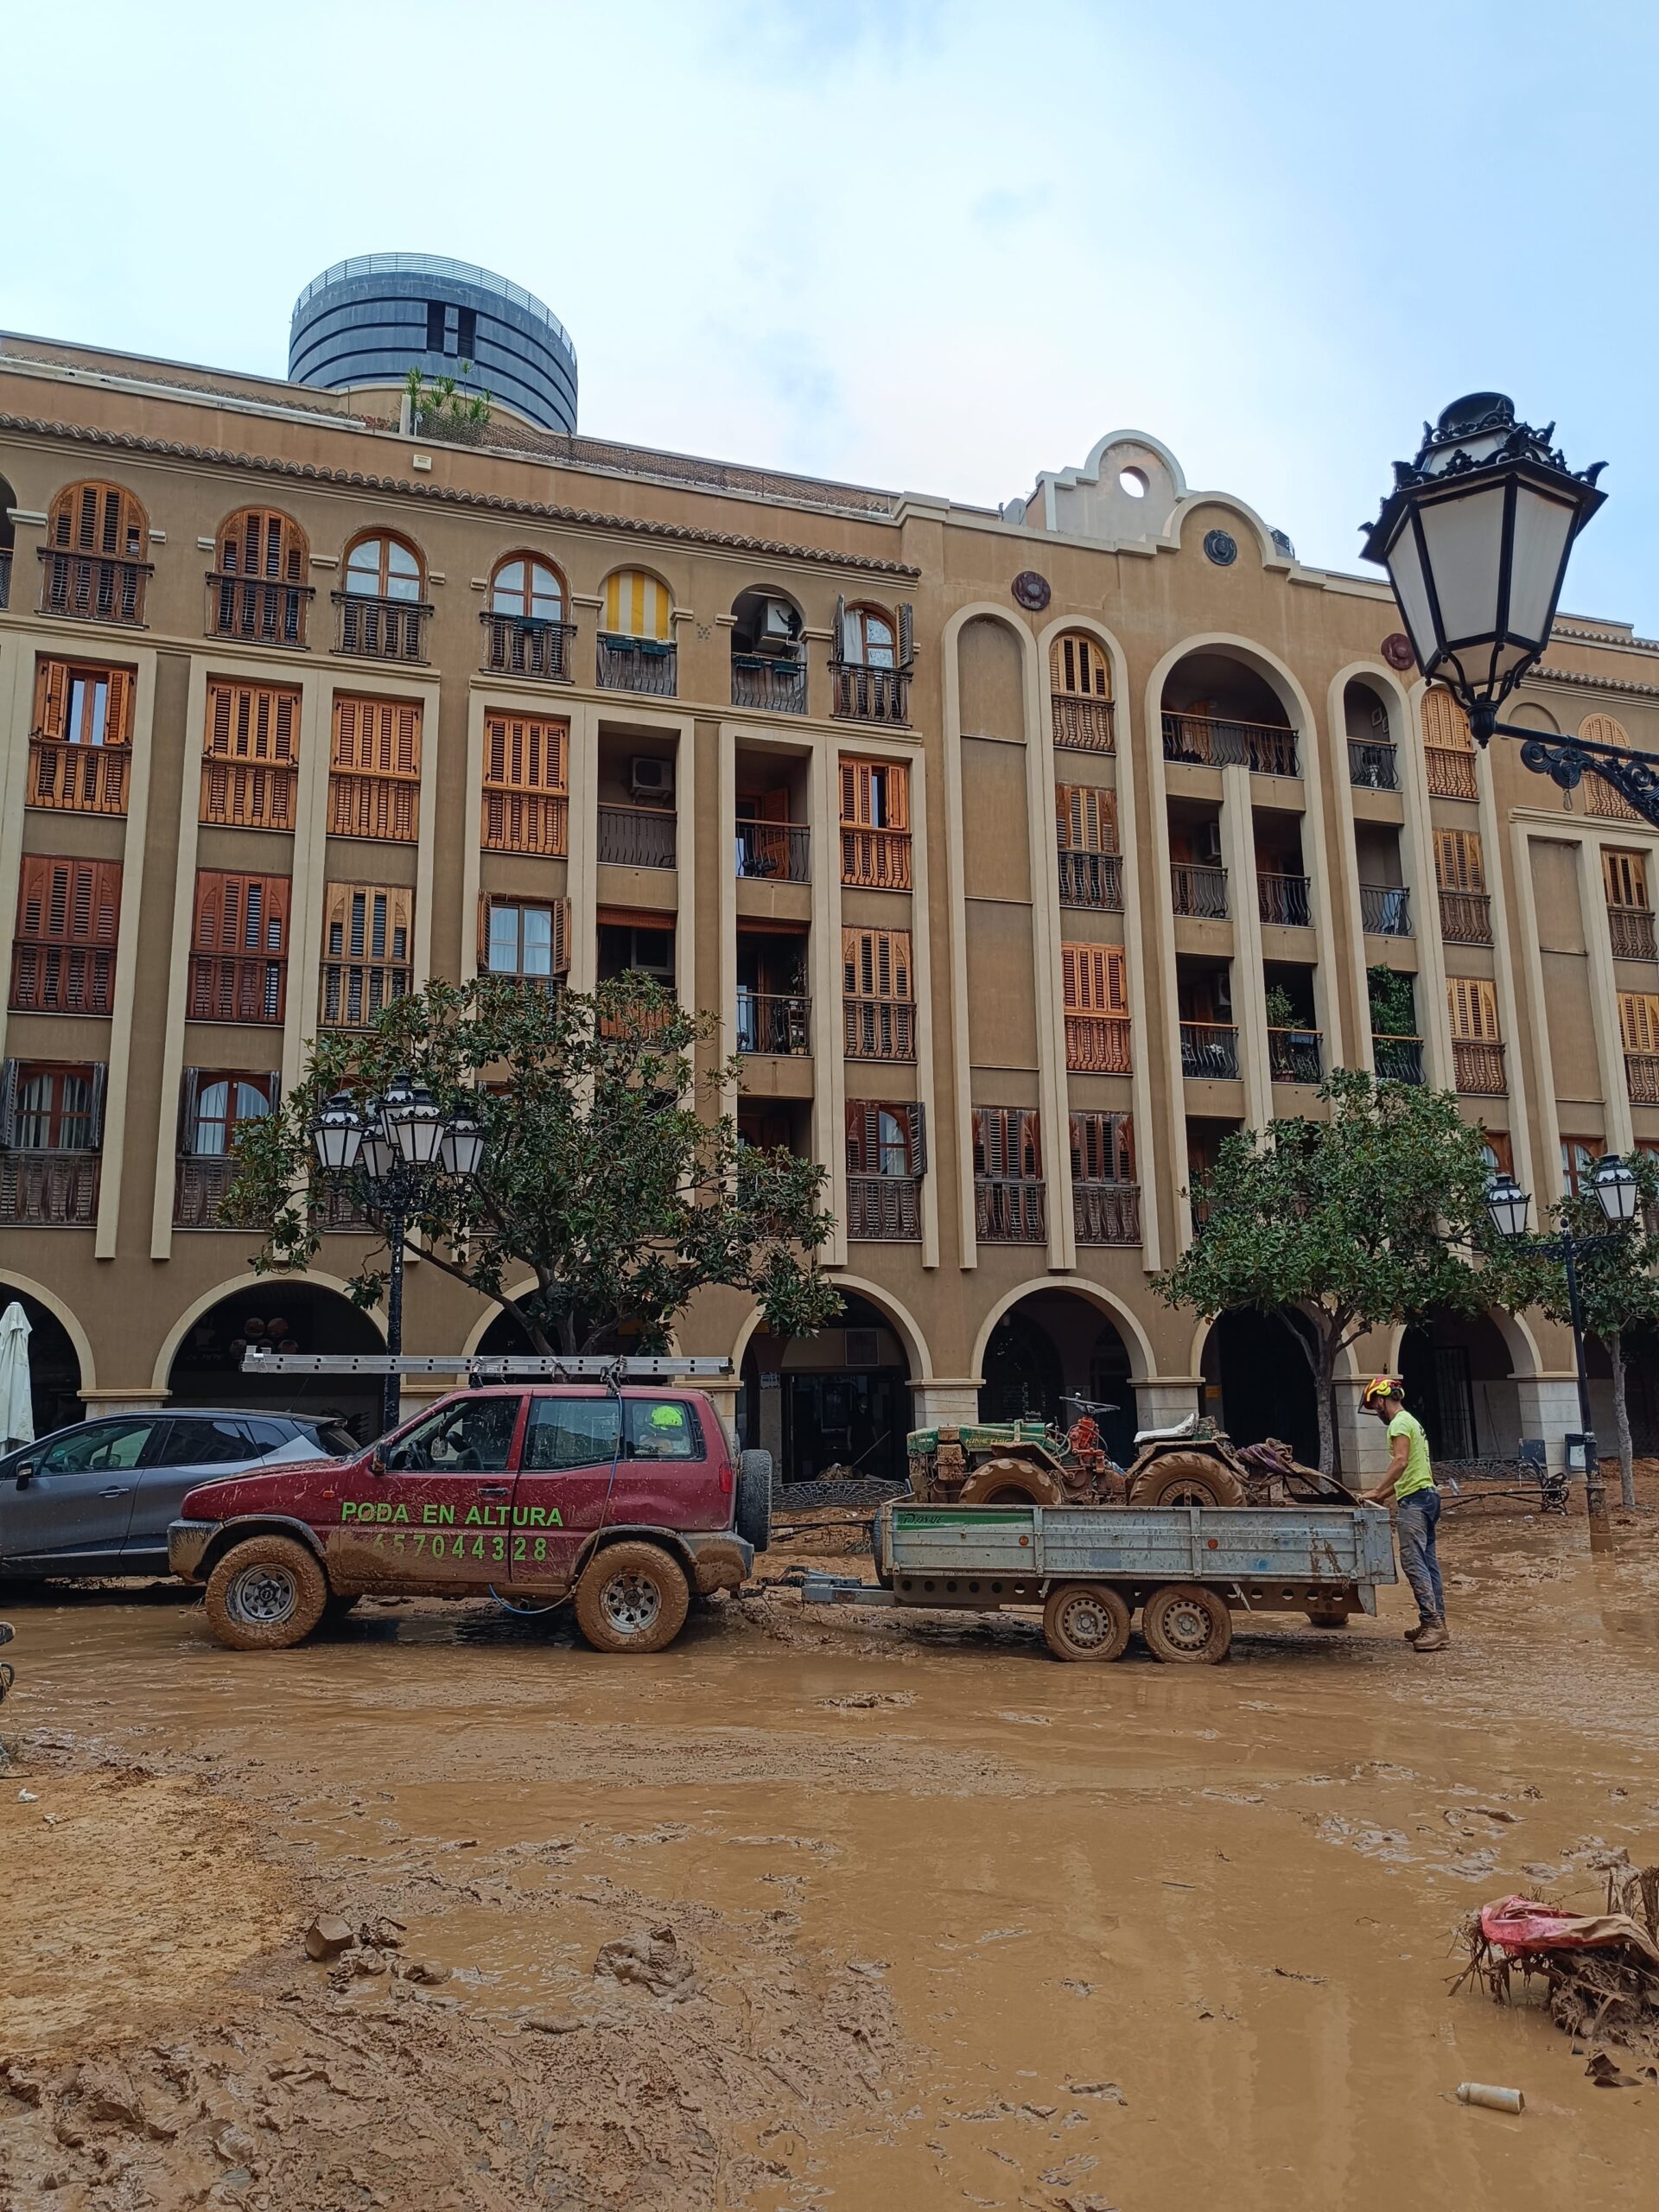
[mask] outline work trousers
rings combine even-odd
[[[1436,1529],[1440,1512],[1440,1499],[1437,1491],[1430,1488],[1412,1493],[1396,1503],[1396,1532],[1401,1567],[1416,1599],[1422,1622],[1444,1621],[1444,1599],[1440,1572],[1436,1552]]]

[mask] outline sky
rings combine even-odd
[[[1191,486],[1232,491],[1291,536],[1306,562],[1351,570],[1395,458],[1414,454],[1424,418],[1470,389],[1506,390],[1526,420],[1551,422],[1573,467],[1605,459],[1607,503],[1576,550],[1562,605],[1659,632],[1659,449],[1655,404],[1659,9],[1649,0],[1306,5],[1300,0],[627,0],[627,5],[286,0],[279,10],[102,0],[41,9],[0,0],[12,216],[0,231],[0,327],[281,376],[293,299],[313,274],[353,252],[414,249],[484,263],[539,294],[567,326],[580,356],[580,427],[589,434],[995,506],[1123,427],[1153,432],[1179,456]]]

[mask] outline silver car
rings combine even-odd
[[[188,1491],[202,1483],[292,1462],[355,1454],[361,1446],[342,1425],[326,1417],[194,1408],[106,1416],[65,1428],[0,1458],[0,1577],[156,1575],[168,1573],[168,1530]]]

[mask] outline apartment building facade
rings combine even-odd
[[[380,1331],[342,1296],[365,1243],[343,1220],[306,1278],[254,1276],[250,1234],[215,1224],[236,1128],[292,1084],[319,1027],[359,1027],[396,993],[486,969],[569,984],[641,966],[716,1018],[743,1132],[827,1166],[845,1323],[808,1343],[772,1340],[740,1297],[711,1293],[683,1317],[681,1348],[734,1359],[734,1420],[800,1475],[836,1461],[894,1471],[913,1422],[1059,1408],[1067,1392],[1116,1402],[1113,1439],[1205,1404],[1240,1434],[1311,1434],[1312,1407],[1287,1326],[1268,1316],[1197,1322],[1148,1287],[1192,1233],[1187,1185],[1229,1128],[1312,1111],[1322,1072],[1345,1065],[1454,1090],[1499,1159],[1546,1205],[1605,1147],[1659,1147],[1659,976],[1653,917],[1659,842],[1608,786],[1562,794],[1502,746],[1478,753],[1453,704],[1415,679],[1382,582],[1313,569],[1238,499],[1192,490],[1155,438],[1124,431],[999,512],[622,448],[498,416],[480,444],[421,441],[387,393],[336,393],[14,337],[0,340],[0,900],[15,918],[0,1089],[0,1293],[25,1299],[48,1413],[240,1399],[243,1344],[372,1350]],[[1345,1464],[1370,1465],[1353,1400],[1364,1373],[1402,1365],[1448,1457],[1495,1456],[1575,1426],[1568,1339],[1538,1316],[1441,1319],[1361,1346],[1338,1387]],[[1659,747],[1659,643],[1567,618],[1515,718]],[[406,1294],[408,1350],[516,1349],[511,1324],[416,1261]]]

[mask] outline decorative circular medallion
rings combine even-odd
[[[1203,550],[1213,564],[1226,567],[1236,561],[1238,550],[1236,540],[1226,531],[1217,529],[1208,531],[1203,541]]]
[[[1381,647],[1382,655],[1391,667],[1402,672],[1414,668],[1415,656],[1409,639],[1404,632],[1395,632],[1384,639]]]
[[[1048,607],[1052,595],[1050,584],[1039,572],[1027,570],[1017,575],[1011,586],[1012,595],[1021,607],[1032,612],[1040,612]]]

